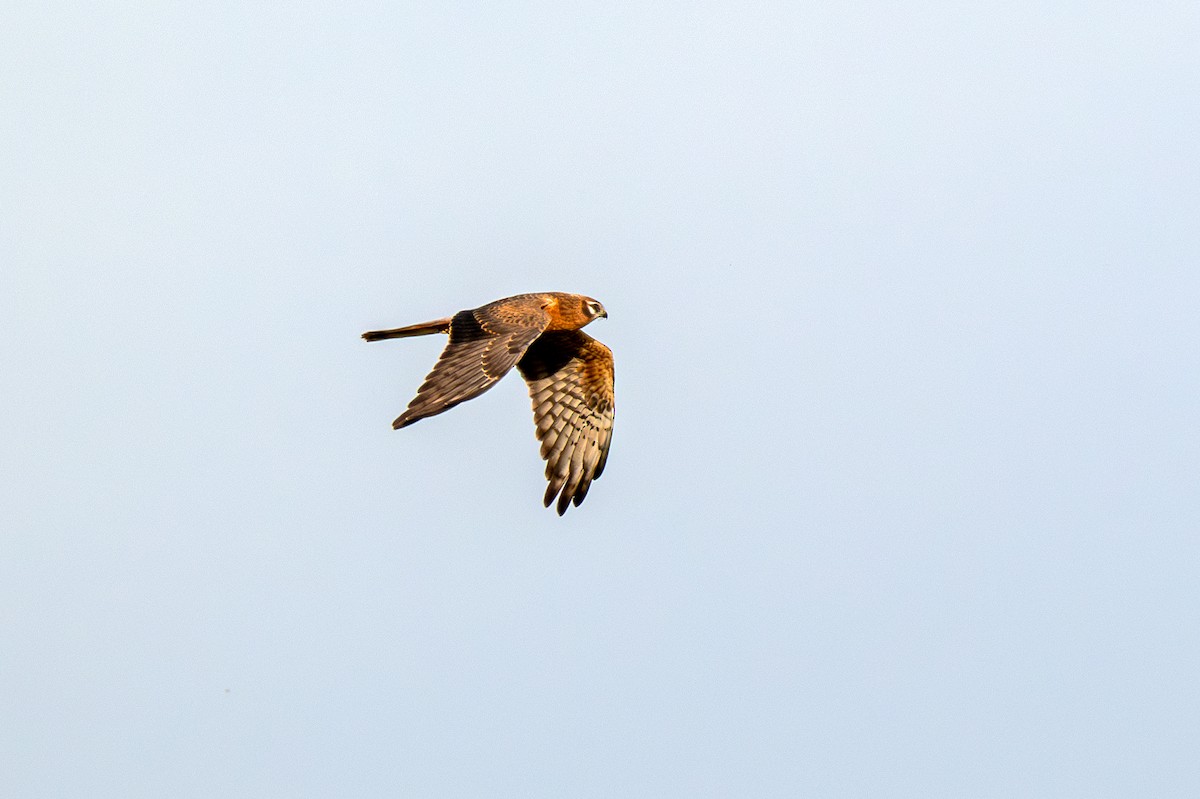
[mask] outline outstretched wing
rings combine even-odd
[[[449,327],[450,341],[404,413],[393,422],[393,428],[398,429],[427,417],[441,413],[486,391],[512,368],[549,323],[549,316],[538,301],[511,298],[486,305],[478,309],[461,311],[452,318]]]
[[[544,499],[547,508],[558,495],[556,511],[563,515],[570,504],[579,505],[585,497],[592,481],[600,476],[605,466],[611,438],[615,410],[613,357],[609,348],[581,331],[547,331],[531,345],[516,365],[529,386],[541,455],[547,461],[546,474],[549,483]]]

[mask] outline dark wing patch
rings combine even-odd
[[[529,386],[541,456],[547,461],[546,474],[549,484],[543,500],[547,508],[558,497],[556,509],[561,516],[571,504],[578,506],[586,496],[592,481],[602,474],[608,455],[615,411],[613,357],[607,347],[581,331],[545,332],[528,349],[516,365]]]
[[[535,303],[519,303],[520,307],[509,301],[499,301],[474,310],[461,311],[452,318],[449,331],[450,341],[404,413],[394,421],[393,427],[399,429],[427,417],[439,414],[486,391],[510,370],[549,323],[548,313]]]

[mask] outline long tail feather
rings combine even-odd
[[[392,329],[385,330],[369,331],[362,334],[362,338],[369,341],[427,335],[448,332],[452,318],[448,317],[443,319]]]

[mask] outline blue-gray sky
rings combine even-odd
[[[445,4],[16,4],[0,24],[0,390],[0,528],[0,794],[25,797],[504,796],[1193,796],[1200,792],[1200,429],[1197,309],[1200,305],[1200,7],[1193,3]],[[364,344],[361,330],[424,321],[516,292],[570,290],[601,298],[611,315],[588,330],[616,351],[618,414],[610,465],[583,505],[561,519],[541,507],[542,477],[525,386],[513,375],[480,399],[398,433],[389,429],[439,352],[441,338]]]

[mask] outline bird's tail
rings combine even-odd
[[[362,338],[368,341],[426,335],[449,332],[451,317],[394,329],[369,331],[362,334]]]

